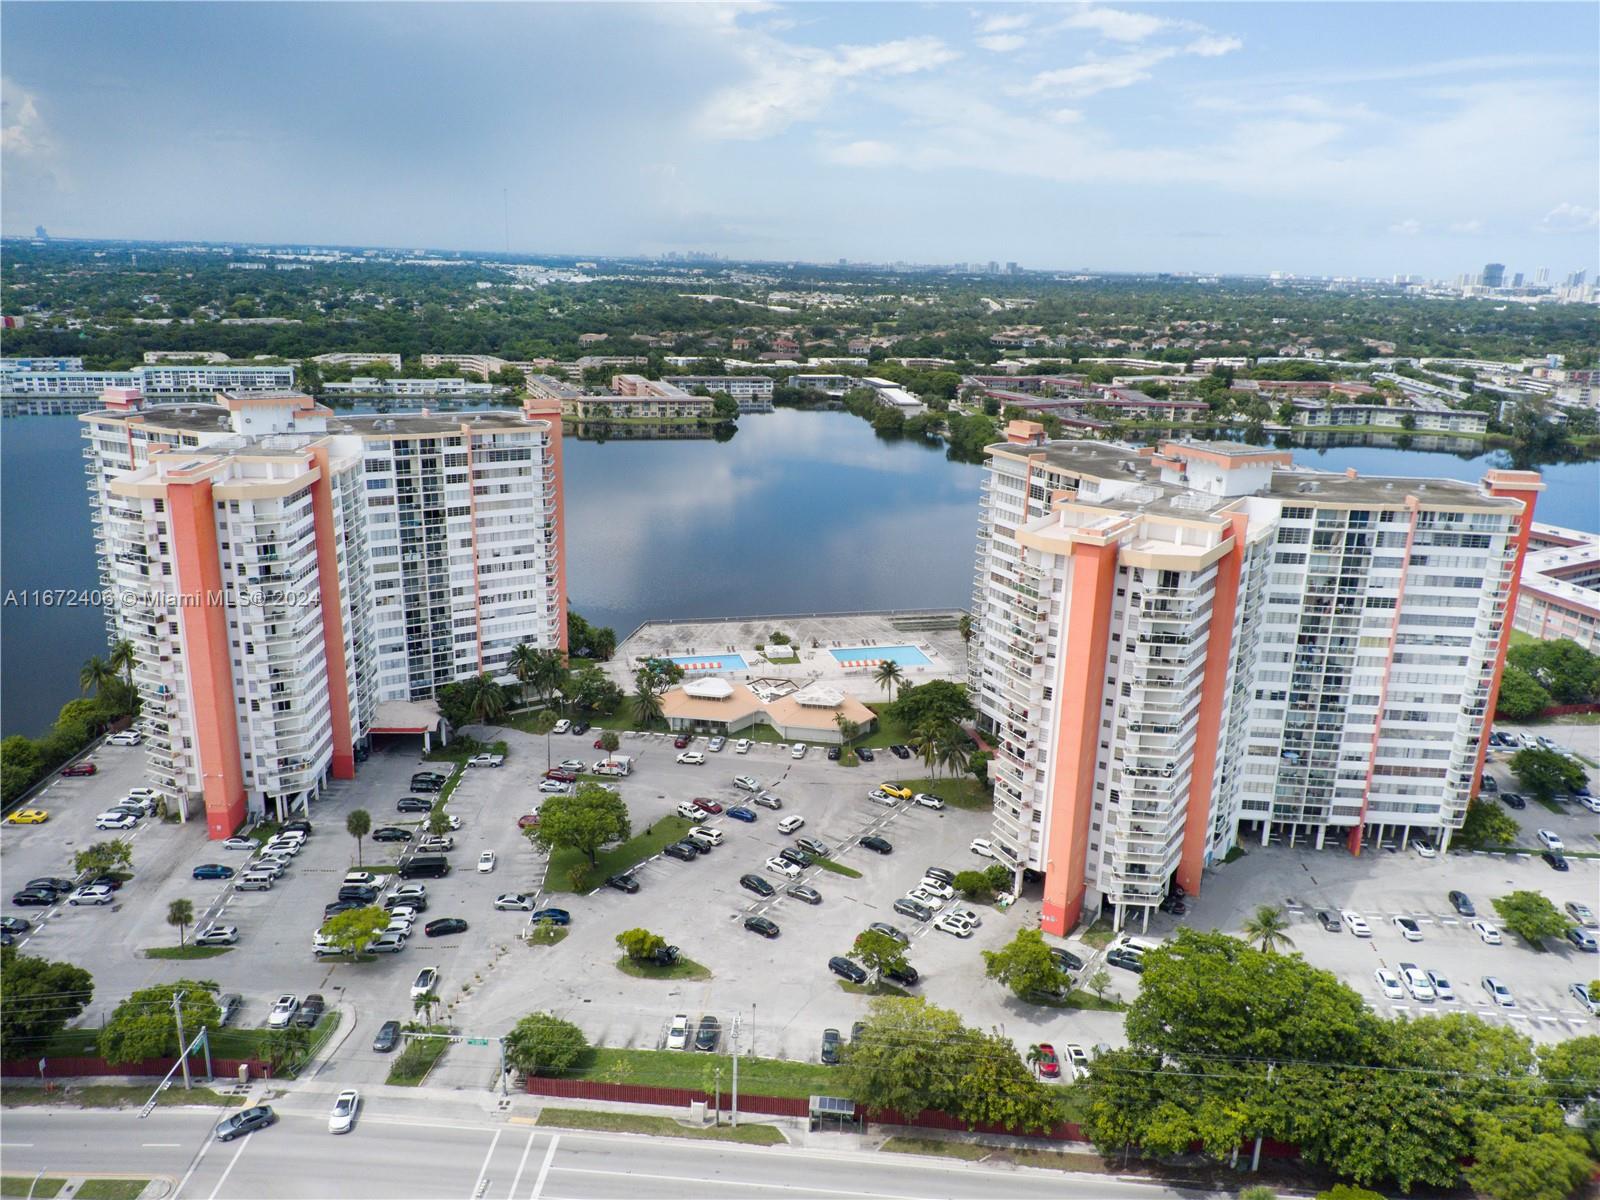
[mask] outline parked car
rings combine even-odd
[[[107,744],[126,747],[135,747],[142,744],[142,734],[130,729],[121,731],[113,734],[106,739]]]
[[[865,747],[861,747],[856,750],[857,758],[863,762],[875,762],[875,757],[874,752],[869,748]]]
[[[830,745],[826,751],[826,756],[829,761],[839,761],[841,758],[841,748],[836,745]]]
[[[1069,972],[1076,972],[1082,970],[1084,964],[1082,959],[1075,954],[1061,947],[1049,947],[1050,955],[1060,969]]]
[[[881,855],[887,855],[892,853],[893,847],[891,843],[879,835],[868,835],[858,839],[858,844],[865,848]]]
[[[706,761],[705,753],[697,751],[687,751],[677,755],[676,762],[681,765],[704,765]]]
[[[14,893],[12,897],[12,903],[19,906],[49,907],[55,904],[58,895],[54,891],[45,889],[31,889],[25,888]]]
[[[97,830],[124,830],[136,827],[139,819],[130,813],[112,811],[102,813],[96,818],[94,823]]]
[[[813,865],[814,860],[809,854],[795,847],[784,847],[777,853],[779,857],[802,869]]]
[[[745,823],[755,823],[758,818],[758,814],[750,808],[741,805],[731,807],[726,810],[727,816]]]
[[[992,842],[985,838],[975,838],[971,843],[969,848],[972,853],[984,858],[995,859],[996,855]]]
[[[1568,901],[1564,907],[1569,916],[1583,926],[1592,928],[1600,927],[1600,923],[1597,919],[1595,913],[1586,905],[1573,901]]]
[[[28,824],[40,824],[47,821],[49,815],[46,810],[34,808],[18,809],[6,818],[8,823],[19,825]]]
[[[674,748],[680,750],[687,748],[690,744],[692,739],[691,735],[684,733],[680,733],[674,739]]]
[[[800,900],[805,903],[812,905],[819,905],[822,900],[821,894],[814,888],[805,884],[797,883],[791,885],[785,889],[785,894]]]
[[[695,1032],[694,1047],[697,1051],[713,1052],[717,1050],[720,1038],[720,1024],[715,1016],[703,1015]]]
[[[1385,997],[1394,1000],[1402,1000],[1406,998],[1406,993],[1398,977],[1392,972],[1382,966],[1375,968],[1374,977]]]
[[[1458,890],[1452,890],[1448,896],[1449,901],[1457,914],[1470,918],[1477,916],[1475,907],[1466,893]]]
[[[71,764],[61,769],[60,773],[61,777],[86,777],[95,775],[98,767],[92,762],[84,761]]]
[[[685,841],[680,841],[669,844],[662,849],[663,855],[687,862],[696,859],[701,851],[692,843]]]
[[[401,1023],[396,1020],[390,1020],[383,1023],[373,1041],[372,1050],[378,1053],[389,1053],[397,1046],[400,1040]]]
[[[411,832],[400,827],[385,826],[372,831],[369,835],[372,841],[381,843],[398,842],[409,842],[413,836]]]
[[[337,1095],[329,1120],[329,1132],[333,1134],[341,1134],[349,1132],[353,1126],[361,1103],[359,1091],[353,1089],[345,1089]]]
[[[869,976],[865,969],[848,958],[841,956],[834,956],[827,961],[829,970],[849,981],[858,984],[864,984]]]
[[[898,802],[897,798],[881,789],[874,789],[868,792],[867,798],[872,801],[887,806],[895,806]]]
[[[396,804],[397,811],[405,813],[423,814],[431,812],[434,803],[422,797],[407,796],[401,798]]]
[[[1036,1066],[1040,1076],[1044,1078],[1057,1078],[1060,1074],[1060,1062],[1053,1045],[1049,1043],[1039,1043],[1037,1047],[1038,1057]]]
[[[571,925],[571,914],[567,909],[553,907],[534,910],[530,915],[530,923],[547,922],[553,925],[565,927]]]
[[[194,944],[202,946],[215,945],[232,945],[238,942],[238,931],[236,926],[225,924],[211,923],[197,931],[193,939]]]
[[[1119,947],[1107,952],[1106,961],[1109,965],[1136,973],[1142,974],[1144,970],[1143,956],[1133,949],[1126,947]]]
[[[490,873],[494,871],[496,863],[496,855],[494,850],[486,850],[480,853],[476,869],[480,873]]]
[[[720,752],[724,747],[726,743],[725,737],[718,735],[710,738],[708,744],[708,750],[712,752]]]
[[[1398,929],[1405,940],[1412,942],[1419,942],[1423,940],[1422,932],[1417,922],[1409,916],[1397,915],[1391,918],[1393,925]]]
[[[72,880],[61,877],[39,877],[28,881],[24,886],[27,889],[37,889],[48,890],[58,894],[65,894],[71,892],[76,886]]]
[[[780,933],[779,925],[764,916],[752,915],[745,918],[743,924],[745,929],[759,934],[768,939],[776,939]]]
[[[552,778],[541,781],[538,787],[539,793],[547,795],[563,795],[570,794],[573,789],[571,783]]]
[[[867,929],[889,937],[902,945],[909,945],[909,937],[896,927],[885,922],[872,922]]]
[[[1360,938],[1367,938],[1372,936],[1370,927],[1360,914],[1347,910],[1341,913],[1342,920],[1353,936]]]
[[[237,1015],[243,1003],[241,994],[229,992],[222,995],[218,998],[219,1014],[218,1024],[222,1027],[228,1026]]]
[[[1402,962],[1397,965],[1402,982],[1412,998],[1420,1002],[1432,1002],[1435,998],[1435,991],[1427,973],[1414,963]]]
[[[1558,872],[1567,872],[1569,868],[1569,863],[1562,853],[1548,849],[1540,857],[1554,870]]]
[[[972,936],[973,926],[969,923],[962,920],[953,913],[943,913],[933,923],[934,928],[961,938],[966,938]]]
[[[919,806],[935,810],[945,809],[946,802],[940,797],[931,793],[919,792],[913,796],[914,803]]]
[[[733,785],[740,790],[755,793],[762,791],[760,783],[753,777],[746,775],[740,775],[733,778]]]
[[[605,882],[607,887],[629,894],[636,894],[640,889],[640,885],[632,874],[625,873],[609,876]]]
[[[1595,995],[1585,983],[1574,983],[1569,986],[1569,992],[1580,1005],[1592,1015],[1600,1013],[1600,995]]]
[[[245,1109],[224,1119],[215,1127],[214,1135],[218,1141],[227,1142],[239,1137],[267,1127],[276,1122],[277,1118],[272,1106],[262,1105]]]
[[[694,807],[704,813],[712,815],[721,814],[724,810],[723,806],[716,800],[704,797],[695,797],[692,802]]]
[[[933,910],[917,899],[908,896],[897,899],[892,906],[893,911],[899,914],[909,916],[919,921],[927,922],[934,916]]]
[[[571,722],[566,719],[559,719],[552,728],[552,733],[557,734],[567,734],[571,728]]]
[[[831,851],[827,844],[817,839],[809,837],[803,837],[796,840],[796,846],[818,857],[830,857]]]
[[[1338,916],[1329,910],[1318,910],[1315,915],[1317,920],[1326,931],[1337,933],[1341,931],[1343,927]]]
[[[679,1050],[686,1049],[690,1038],[690,1022],[687,1014],[681,1013],[673,1016],[667,1037],[667,1049],[672,1050]]]
[[[325,1000],[320,993],[310,993],[293,1016],[293,1024],[303,1028],[314,1028],[324,1013],[326,1008]]]
[[[784,807],[782,800],[775,794],[769,791],[763,791],[754,796],[754,802],[758,805],[774,810],[780,810]]]
[[[1558,851],[1564,851],[1564,844],[1561,838],[1555,831],[1541,827],[1536,833],[1537,840],[1549,850]]]
[[[503,766],[506,757],[502,754],[485,752],[469,757],[465,765],[471,768],[487,767],[496,768]]]
[[[1509,808],[1516,810],[1525,810],[1527,806],[1526,800],[1522,795],[1515,793],[1500,793],[1500,800]]]
[[[234,868],[220,864],[208,863],[195,867],[192,872],[193,878],[199,880],[232,879],[235,874]]]
[[[287,994],[278,997],[269,1013],[267,1024],[269,1028],[285,1028],[290,1025],[295,1014],[299,1010],[300,1002],[296,996]]]
[[[1485,944],[1496,945],[1502,944],[1502,937],[1497,927],[1482,919],[1471,922],[1470,927]]]
[[[222,850],[252,852],[258,848],[258,844],[254,839],[246,837],[231,837],[220,843]]]
[[[1515,1007],[1515,1001],[1509,989],[1504,982],[1493,976],[1484,976],[1481,980],[1481,986],[1488,995],[1492,1003],[1504,1007]]]
[[[1583,952],[1594,953],[1600,950],[1600,945],[1593,934],[1581,927],[1574,926],[1568,928],[1565,933],[1565,937],[1574,947]]]
[[[783,858],[777,856],[767,859],[764,865],[767,871],[784,876],[786,878],[796,878],[801,872],[801,868],[795,864]]]
[[[781,819],[778,823],[778,828],[781,833],[789,834],[804,826],[804,818],[798,815],[792,814]]]
[[[115,899],[115,894],[111,888],[104,885],[96,885],[90,884],[75,890],[69,895],[68,904],[72,906],[86,905],[99,906],[113,903]]]
[[[821,1062],[826,1065],[836,1065],[840,1060],[840,1049],[842,1042],[840,1031],[834,1028],[826,1028],[823,1033],[819,1054]]]
[[[534,895],[519,893],[509,893],[498,896],[495,900],[493,906],[496,910],[507,911],[532,911],[536,902]]]
[[[430,922],[424,926],[424,934],[429,938],[453,935],[467,931],[469,925],[463,918],[441,918]]]
[[[414,1001],[431,993],[436,993],[440,978],[440,972],[438,967],[428,967],[419,972],[410,989],[410,998]]]
[[[750,739],[741,738],[735,744],[735,751],[739,754],[747,754],[753,744]]]
[[[1452,986],[1448,978],[1436,970],[1429,969],[1425,972],[1428,982],[1432,985],[1436,998],[1441,1001],[1453,1001],[1455,997]]]

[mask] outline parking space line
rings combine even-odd
[[[529,1200],[540,1200],[545,1183],[550,1172],[560,1138],[560,1135],[553,1135],[550,1142],[538,1173]]]
[[[480,1197],[486,1180],[486,1174],[496,1147],[501,1136],[502,1130],[497,1129],[494,1133],[474,1184],[471,1197]]]

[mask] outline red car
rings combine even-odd
[[[540,820],[540,815],[537,813],[529,813],[520,817],[517,823],[519,828],[524,830],[538,827]]]
[[[695,798],[692,802],[694,806],[709,814],[719,814],[723,812],[723,806],[715,800],[704,798]]]
[[[571,783],[576,781],[577,777],[576,773],[558,768],[554,768],[544,772],[544,778],[565,783]]]
[[[61,776],[68,777],[82,777],[95,775],[98,767],[92,762],[85,761],[72,764],[64,768],[60,772]]]
[[[689,744],[691,739],[689,734],[681,734],[674,739],[674,747],[677,749],[685,749]]]
[[[1052,1044],[1042,1043],[1038,1047],[1040,1057],[1037,1065],[1040,1076],[1046,1078],[1055,1078],[1060,1076],[1060,1061]]]
[[[598,750],[600,749],[604,749],[601,739],[596,739],[593,743],[593,748]]]

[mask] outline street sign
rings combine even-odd
[[[466,1039],[466,1044],[474,1046],[488,1046],[490,1039],[486,1038],[469,1038]]]

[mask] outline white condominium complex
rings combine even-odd
[[[431,698],[440,685],[484,672],[503,676],[515,644],[565,649],[566,594],[561,512],[561,425],[555,406],[532,401],[523,413],[336,417],[301,393],[219,394],[216,403],[146,408],[137,390],[108,390],[103,409],[83,415],[86,466],[111,633],[133,642],[152,783],[187,816],[192,801],[203,800],[210,837],[229,837],[247,817],[303,811],[328,779],[354,777],[356,748],[369,736],[381,703]]]
[[[994,743],[994,840],[1008,865],[1044,874],[1043,928],[1059,934],[1110,906],[1118,926],[1158,905],[1174,884],[1198,894],[1202,871],[1246,836],[1306,839],[1321,847],[1330,831],[1358,854],[1364,839],[1420,835],[1441,846],[1460,825],[1481,771],[1539,479],[1535,473],[1491,470],[1479,486],[1438,479],[1366,478],[1293,469],[1289,454],[1227,443],[1173,442],[1145,451],[1081,440],[1048,442],[1035,422],[1013,421],[1004,443],[991,447],[981,501],[968,684],[983,728]]]

